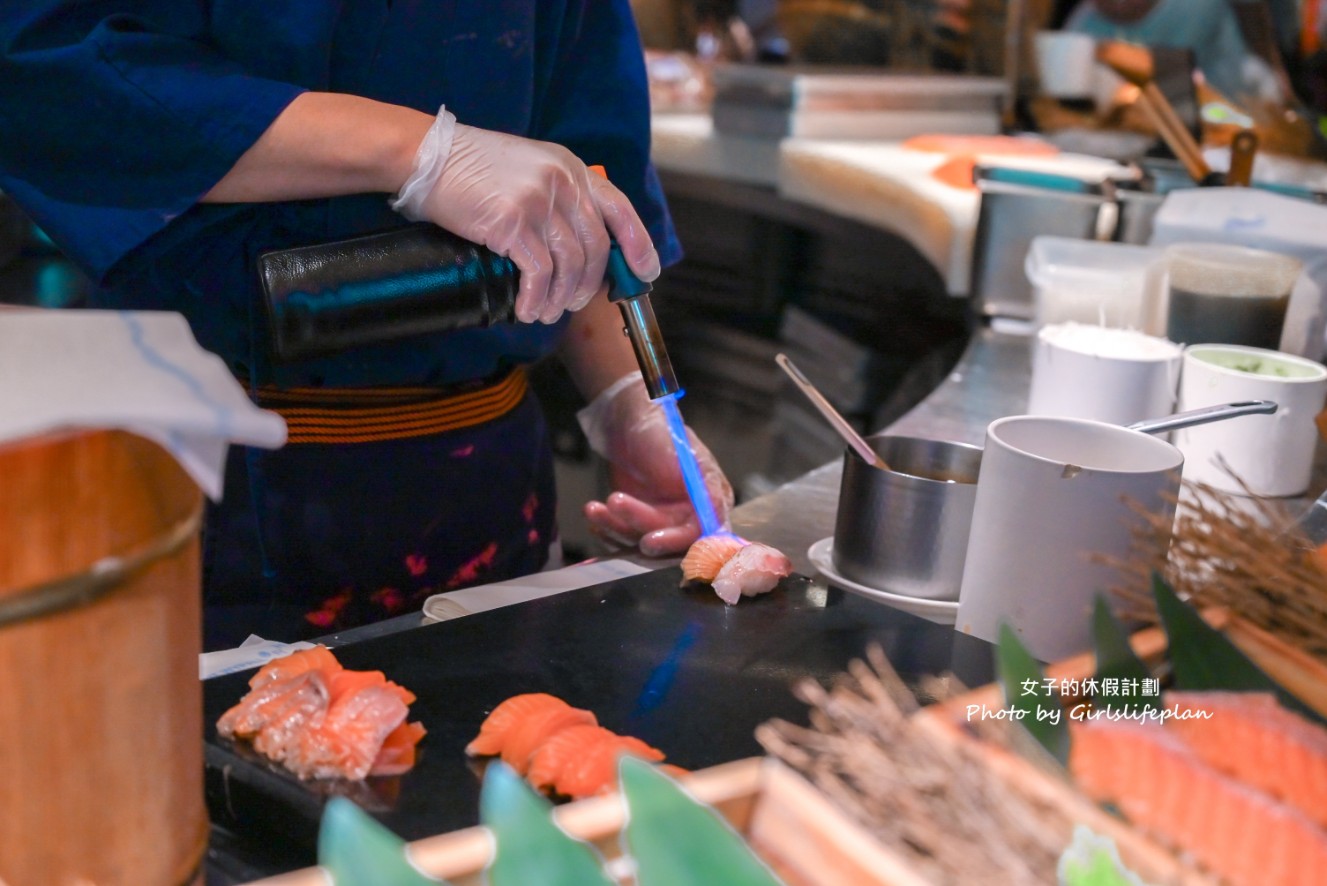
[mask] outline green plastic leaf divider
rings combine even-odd
[[[742,838],[718,812],[694,799],[675,782],[652,765],[624,754],[619,760],[619,777],[628,805],[628,821],[623,833],[624,852],[634,857],[637,865],[636,882],[639,886],[775,886],[781,882],[754,853]]]
[[[1114,841],[1108,837],[1097,834],[1087,827],[1080,824],[1075,826],[1071,843],[1062,854],[1057,867],[1058,882],[1063,886],[1144,886],[1144,882],[1124,865]]]
[[[1098,594],[1095,600],[1093,616],[1093,630],[1096,653],[1096,679],[1099,689],[1094,698],[1095,707],[1109,710],[1116,707],[1115,702],[1120,701],[1134,710],[1156,710],[1160,708],[1160,694],[1131,693],[1127,695],[1112,695],[1100,690],[1103,681],[1109,679],[1126,680],[1139,689],[1145,684],[1141,681],[1154,679],[1146,664],[1138,657],[1130,644],[1128,632],[1115,616],[1106,597]]]
[[[1045,679],[1040,665],[1021,643],[1016,634],[1007,624],[1001,624],[996,653],[996,664],[1007,708],[1013,711],[1019,724],[1062,765],[1067,765],[1070,742],[1067,721],[1062,707],[1056,695],[1045,687]]]
[[[446,882],[424,875],[408,861],[405,842],[345,797],[332,797],[325,806],[320,824],[317,850],[319,863],[330,875],[335,886],[435,886]]]
[[[602,858],[591,846],[566,834],[552,819],[552,804],[538,794],[507,764],[494,760],[486,769],[480,795],[480,820],[494,835],[496,847],[494,857],[487,871],[489,883],[493,886],[612,886],[614,882],[604,874]]]
[[[1327,721],[1268,676],[1221,632],[1207,623],[1196,610],[1180,599],[1161,575],[1153,573],[1153,591],[1161,621],[1167,635],[1168,654],[1173,670],[1175,688],[1181,690],[1265,691],[1274,693],[1283,705],[1319,723]]]

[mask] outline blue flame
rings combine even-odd
[[[715,534],[721,529],[709,492],[705,485],[700,468],[686,433],[686,429],[676,401],[683,391],[658,397],[666,417],[671,437],[688,493],[700,524],[702,537]]]

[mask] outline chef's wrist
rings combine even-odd
[[[621,411],[619,399],[637,397],[649,402],[641,370],[635,370],[622,376],[593,398],[588,405],[576,413],[578,423],[584,432],[592,450],[608,458],[608,439],[616,416]]]
[[[423,136],[416,142],[413,150],[410,154],[406,173],[397,183],[394,175],[391,180],[396,182],[395,197],[389,201],[390,207],[412,221],[427,219],[425,203],[436,185],[449,158],[458,126],[454,115],[443,105]],[[401,164],[399,158],[394,165],[399,171]]]

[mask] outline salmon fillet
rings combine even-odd
[[[1327,829],[1327,730],[1283,707],[1271,693],[1213,692],[1171,692],[1166,694],[1166,707],[1176,706],[1182,711],[1211,714],[1211,719],[1167,719],[1166,726],[1206,763],[1293,806]]]
[[[1224,774],[1202,761],[1168,728],[1149,722],[1095,720],[1073,725],[1071,735],[1070,770],[1080,787],[1094,799],[1115,804],[1135,825],[1190,853],[1195,859],[1236,886],[1278,884],[1310,886],[1321,881],[1322,872],[1327,870],[1327,833],[1301,811]]]

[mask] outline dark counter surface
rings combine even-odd
[[[317,823],[327,797],[347,794],[405,840],[416,839],[478,824],[480,774],[463,751],[495,704],[519,692],[548,692],[594,712],[603,726],[643,739],[666,753],[668,761],[692,770],[763,753],[752,735],[757,725],[775,716],[805,724],[807,708],[790,693],[790,685],[802,676],[828,681],[873,642],[880,643],[905,680],[958,667],[968,683],[989,680],[990,652],[956,660],[954,631],[794,574],[771,593],[726,607],[707,586],[679,588],[680,569],[667,569],[341,646],[336,654],[348,668],[380,670],[418,695],[410,715],[428,728],[415,769],[400,777],[368,779],[364,784],[303,782],[214,734],[214,721],[247,690],[248,671],[205,683],[207,794],[212,821],[220,830],[216,860],[228,842],[231,863],[246,852],[233,835],[266,845],[269,858],[255,858],[249,849],[247,876],[313,863]],[[211,883],[229,883],[214,873]]]

